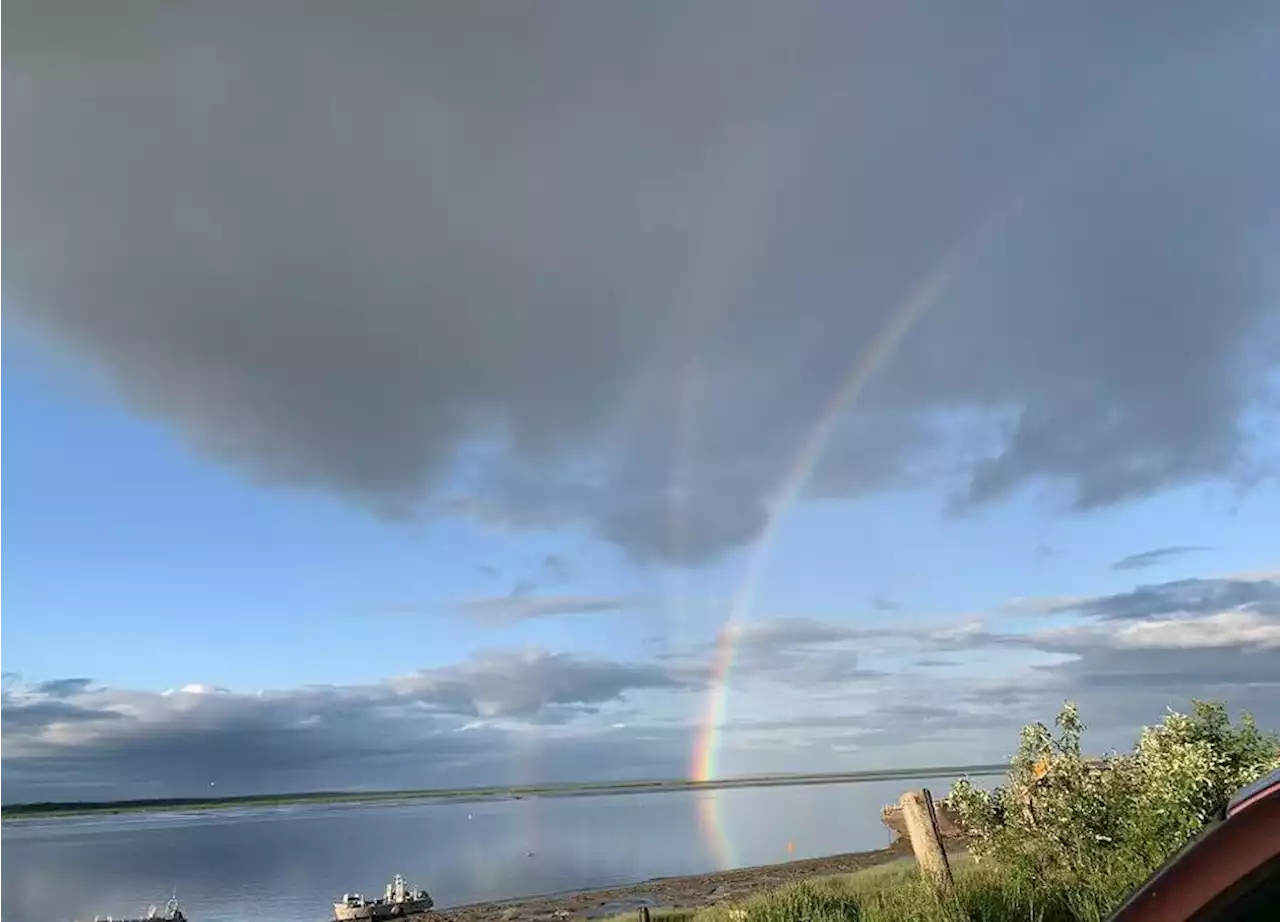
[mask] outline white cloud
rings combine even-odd
[[[680,774],[687,765],[717,644],[706,643],[627,663],[531,649],[483,651],[462,662],[364,685],[311,687],[243,694],[197,683],[166,693],[102,687],[80,678],[29,684],[10,676],[5,689],[3,735],[5,797],[55,786],[61,792],[107,780],[124,796],[164,796],[213,765],[224,789],[271,790],[378,784],[469,784],[501,781],[511,745],[553,748],[547,771],[559,778]],[[877,627],[807,618],[759,620],[742,625],[731,634],[735,653],[720,740],[725,771],[824,769],[1000,759],[1009,749],[1022,722],[1050,719],[1064,698],[1078,699],[1102,746],[1123,745],[1141,723],[1198,695],[1254,709],[1263,725],[1280,727],[1280,616],[1254,603],[1270,599],[1270,586],[1209,581],[1148,585],[1130,593],[1075,602],[1071,626],[1001,633],[999,616]],[[1185,609],[1211,597],[1235,600],[1236,608],[1187,614]],[[923,665],[944,648],[950,665],[945,671]]]
[[[1120,646],[1135,648],[1176,648],[1180,649],[1214,647],[1280,647],[1280,620],[1245,611],[1229,611],[1198,618],[1145,621],[1121,625],[1113,637]]]

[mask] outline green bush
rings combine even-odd
[[[987,793],[962,780],[953,787],[949,800],[972,837],[968,856],[954,858],[955,896],[940,897],[909,860],[837,877],[813,879],[760,895],[739,906],[722,906],[697,912],[697,922],[1058,922],[1100,922],[1168,856],[1179,848],[1224,806],[1235,792],[1280,764],[1280,737],[1259,732],[1249,714],[1233,727],[1224,704],[1195,701],[1192,715],[1169,713],[1158,726],[1144,728],[1132,752],[1091,759],[1081,753],[1082,722],[1075,706],[1067,702],[1055,721],[1056,731],[1038,723],[1025,727],[1005,785]]]
[[[990,792],[977,789],[965,778],[954,785],[949,799],[972,837],[971,850],[978,859],[991,859],[1020,884],[1064,892],[1072,917],[1086,919],[1100,917],[1167,857],[1183,845],[1244,786],[1280,764],[1280,737],[1259,732],[1250,714],[1243,715],[1239,726],[1232,726],[1225,704],[1196,701],[1191,716],[1170,712],[1159,725],[1144,728],[1133,752],[1092,759],[1081,754],[1080,737],[1085,728],[1073,703],[1066,703],[1055,721],[1057,733],[1038,723],[1024,728],[1019,748],[1012,760],[1007,784]]]

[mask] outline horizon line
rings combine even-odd
[[[639,788],[654,789],[650,792],[707,789],[741,786],[776,786],[922,778],[951,775],[992,775],[1008,771],[1008,763],[971,764],[873,769],[839,772],[785,772],[753,774],[706,780],[684,777],[572,781],[511,785],[494,785],[450,788],[340,789],[275,793],[236,794],[210,797],[182,796],[104,800],[28,801],[0,804],[1,811],[54,812],[61,808],[88,812],[116,808],[154,808],[246,803],[269,801],[305,801],[314,799],[335,798],[351,801],[408,797],[424,799],[516,795],[527,794],[622,793]]]

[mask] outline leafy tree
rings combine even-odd
[[[1033,886],[1053,880],[1092,905],[1077,907],[1083,918],[1100,913],[1186,842],[1225,805],[1238,789],[1280,765],[1280,736],[1260,732],[1250,714],[1243,715],[1238,726],[1233,726],[1224,703],[1195,701],[1192,715],[1169,712],[1160,724],[1144,728],[1132,752],[1090,759],[1081,753],[1081,737],[1085,729],[1075,704],[1065,703],[1055,722],[1056,732],[1038,722],[1024,728],[1004,786],[985,792],[964,778],[954,785],[949,799],[972,837],[971,850],[979,860],[992,859]]]

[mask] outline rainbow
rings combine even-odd
[[[740,585],[734,596],[726,623],[718,633],[710,671],[708,696],[696,737],[690,776],[698,782],[716,778],[720,733],[726,710],[730,678],[742,625],[751,607],[759,580],[764,570],[781,523],[803,489],[822,455],[839,422],[867,383],[910,330],[918,318],[951,282],[953,270],[936,272],[891,318],[854,365],[802,443],[776,493],[767,525],[754,545]]]
[[[1012,194],[961,238],[889,318],[883,329],[857,359],[803,441],[776,490],[767,525],[752,548],[740,583],[732,598],[727,619],[717,635],[704,707],[695,734],[689,772],[694,781],[711,781],[717,777],[720,746],[737,643],[781,523],[802,492],[836,428],[864,388],[922,316],[945,293],[978,250],[1051,187],[1080,166],[1082,160],[1100,152],[1110,135],[1127,127],[1135,110],[1150,112],[1148,89],[1165,86],[1160,80],[1135,92],[1125,103],[1105,112],[1089,131],[1080,131],[1074,144],[1012,190]],[[719,790],[699,792],[698,825],[721,867],[738,866],[722,814]],[[1165,91],[1160,98],[1163,105],[1180,94]],[[1229,54],[1236,51],[1234,44],[1224,41],[1222,51]]]
[[[936,304],[980,249],[1007,227],[1047,191],[1080,167],[1082,162],[1099,153],[1115,131],[1123,130],[1137,105],[1147,99],[1144,91],[1110,110],[1040,170],[1023,177],[1006,198],[971,227],[938,262],[892,313],[879,333],[861,353],[809,431],[773,495],[768,523],[753,547],[738,590],[734,593],[725,625],[718,634],[710,671],[707,697],[695,737],[690,770],[693,780],[706,781],[716,778],[719,747],[737,641],[783,519],[801,494],[837,427],[864,388],[927,310]]]
[[[728,833],[721,807],[721,798],[726,792],[714,789],[695,792],[697,825],[703,842],[709,850],[714,866],[721,871],[739,866],[737,855],[733,845],[734,839]]]
[[[996,230],[1005,226],[1055,174],[1048,169],[1007,199],[1005,205],[992,211],[953,247],[926,277],[890,315],[888,321],[854,363],[804,439],[775,492],[768,523],[753,547],[741,581],[733,597],[725,623],[718,634],[710,668],[708,693],[695,738],[689,774],[694,781],[708,781],[716,778],[721,732],[726,711],[729,686],[742,624],[751,610],[756,588],[768,561],[782,521],[801,494],[836,429],[861,392],[926,311],[939,300],[981,246],[987,242]]]

